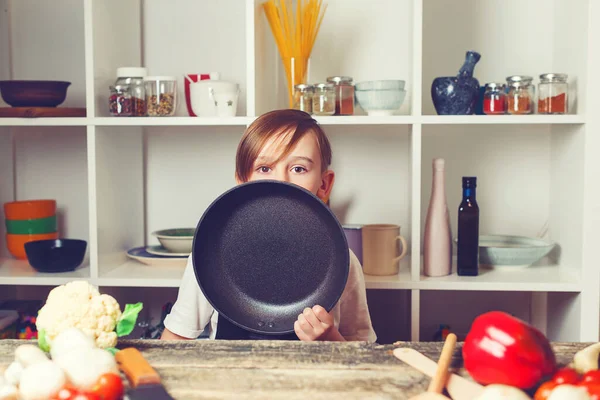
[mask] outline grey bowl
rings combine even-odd
[[[556,243],[537,238],[507,235],[481,235],[479,238],[479,261],[480,265],[493,267],[520,268],[531,266],[549,253],[554,247]]]

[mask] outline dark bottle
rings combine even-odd
[[[479,240],[479,208],[476,199],[476,177],[462,177],[463,198],[458,211],[458,232],[457,255],[457,271],[459,276],[478,276],[479,256],[478,242]]]

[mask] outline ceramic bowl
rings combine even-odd
[[[54,233],[42,234],[25,234],[21,235],[13,234],[6,234],[6,244],[7,248],[11,255],[18,259],[25,260],[27,259],[27,256],[24,245],[29,242],[34,241],[54,239],[58,239],[58,232],[52,232]]]
[[[55,215],[49,217],[43,218],[20,220],[11,220],[7,219],[5,220],[6,232],[12,234],[41,234],[55,232],[57,231],[57,217]]]
[[[371,81],[357,82],[355,85],[355,89],[360,91],[371,90],[404,90],[405,86],[405,80],[375,80]]]
[[[504,235],[481,235],[479,238],[479,261],[480,265],[498,268],[519,268],[528,267],[535,263],[548,254],[554,247],[556,243],[537,238],[520,236]]]
[[[51,217],[56,214],[57,205],[56,200],[44,199],[39,200],[28,200],[16,201],[4,203],[5,218],[9,220],[25,220]]]
[[[83,240],[73,239],[58,239],[54,240],[42,240],[25,243],[25,249],[29,263],[35,269],[40,272],[52,273],[73,271],[82,263],[86,252],[87,242]]]
[[[176,228],[172,229],[166,229],[153,232],[152,234],[157,237],[162,246],[169,251],[175,253],[191,253],[195,228]]]
[[[400,109],[406,95],[406,91],[398,89],[384,89],[380,90],[376,89],[371,89],[367,90],[356,90],[355,93],[356,99],[362,109],[366,111],[369,116],[385,116],[392,115]]]
[[[56,107],[64,102],[67,94],[67,89],[71,84],[70,82],[58,81],[28,80],[5,80],[0,82],[0,95],[6,103],[14,107]]]

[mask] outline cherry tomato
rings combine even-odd
[[[81,391],[75,387],[67,385],[58,392],[51,400],[103,400],[99,396],[93,393],[85,392]]]
[[[580,382],[577,386],[585,387],[589,395],[592,400],[600,400],[600,383],[596,382]]]
[[[550,394],[555,387],[559,385],[554,382],[555,381],[547,381],[542,384],[535,393],[534,398],[534,400],[547,400],[547,399],[550,395]]]
[[[581,378],[578,372],[571,368],[563,368],[556,372],[552,377],[552,381],[558,385],[565,384],[571,384],[575,385],[581,381]]]
[[[582,382],[586,383],[591,382],[600,383],[600,370],[593,370],[588,372],[583,375]]]
[[[97,395],[99,399],[104,400],[119,400],[123,398],[124,391],[124,387],[120,376],[114,373],[108,373],[101,375],[94,387],[91,392]]]

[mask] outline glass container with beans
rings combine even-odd
[[[567,95],[568,91],[567,74],[553,73],[548,73],[540,75],[538,107],[538,113],[543,114],[566,114],[568,109],[568,99]]]
[[[304,111],[310,114],[312,113],[313,89],[312,85],[303,84],[299,84],[294,86],[294,103],[293,108],[299,110]]]
[[[146,107],[145,92],[144,79],[147,75],[147,69],[142,67],[122,67],[117,69],[117,78],[115,85],[122,86],[126,85],[129,86],[129,91],[131,96],[132,106],[132,116],[146,116]]]
[[[533,113],[535,92],[535,88],[532,84],[533,78],[529,76],[521,76],[517,75],[515,76],[511,76],[507,78],[508,93],[507,94],[507,112],[510,114],[529,114]]]
[[[330,83],[319,83],[314,86],[313,103],[313,115],[334,115],[335,113],[336,97],[334,87],[334,85]]]
[[[158,116],[171,116],[175,115],[176,103],[177,82],[175,77],[169,76],[148,76],[144,78],[146,99],[147,115],[151,117]]]
[[[132,115],[132,102],[130,93],[128,85],[116,85],[114,86],[110,86],[109,105],[109,111],[112,116],[121,116],[128,117]]]
[[[327,82],[335,85],[336,104],[335,109],[335,115],[354,115],[354,91],[353,80],[351,77],[341,76],[327,77]]]

